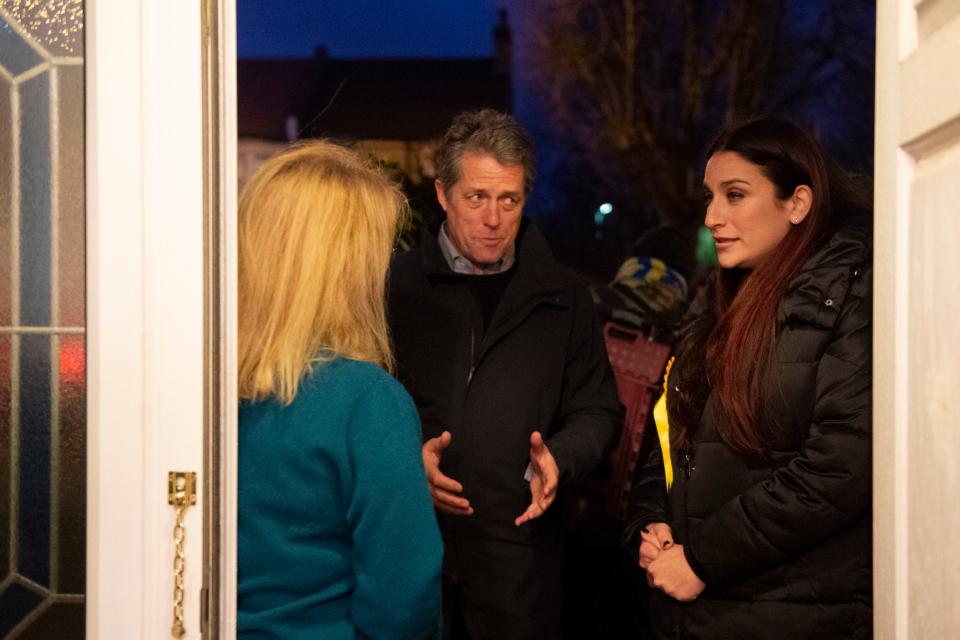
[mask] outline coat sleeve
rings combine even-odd
[[[419,422],[412,401],[399,384],[391,380],[381,380],[372,384],[360,401],[351,417],[348,444],[350,463],[347,520],[353,535],[353,556],[356,585],[351,597],[350,614],[359,638],[419,639],[437,637],[440,611],[442,545],[421,459]]]
[[[624,416],[617,394],[616,385],[608,359],[599,323],[589,294],[583,286],[574,291],[574,316],[563,376],[563,385],[558,423],[560,427],[546,442],[559,467],[561,485],[581,479],[595,469],[604,455],[613,445],[621,430]]]
[[[641,530],[648,525],[655,522],[669,522],[667,512],[667,496],[662,451],[651,411],[645,426],[639,459],[635,472],[624,522],[623,543],[632,556],[637,557]]]
[[[707,585],[717,587],[741,581],[812,548],[870,512],[872,471],[871,418],[872,400],[870,271],[864,275],[866,293],[849,297],[828,346],[817,367],[812,424],[799,454],[769,477],[729,501],[708,517],[690,535],[684,550],[690,565]]]

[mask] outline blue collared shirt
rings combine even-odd
[[[482,267],[478,267],[462,254],[450,238],[446,231],[447,224],[445,221],[441,226],[438,236],[438,242],[442,253],[447,264],[454,273],[473,275],[491,275],[505,272],[511,268],[515,261],[515,242],[511,244],[501,259],[495,263]]]

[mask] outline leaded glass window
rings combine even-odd
[[[82,0],[0,0],[0,638],[82,638],[84,633],[86,433],[85,416],[84,191],[84,77]]]

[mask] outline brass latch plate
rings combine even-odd
[[[196,472],[188,472],[170,471],[168,474],[168,504],[175,506],[186,506],[195,505],[197,501],[196,488],[196,480],[197,476]]]

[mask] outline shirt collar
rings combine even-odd
[[[446,263],[454,273],[470,275],[489,275],[502,273],[510,269],[515,261],[515,242],[510,245],[502,258],[497,262],[483,267],[479,267],[475,265],[459,251],[446,232],[447,224],[445,221],[441,226],[438,236],[438,243]]]

